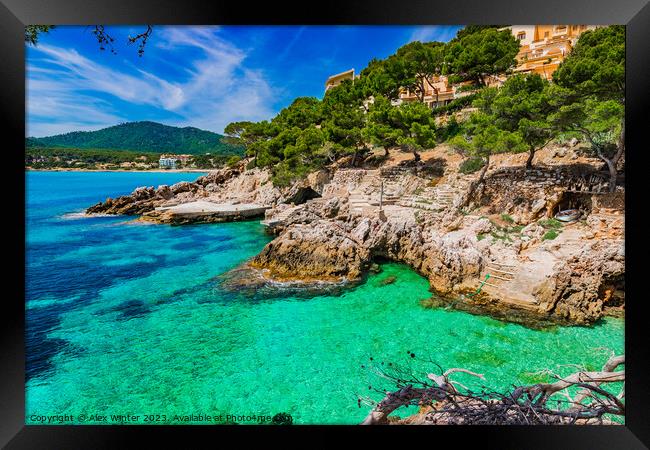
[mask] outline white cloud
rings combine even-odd
[[[418,41],[422,42],[437,41],[445,42],[450,40],[454,37],[456,32],[454,28],[446,26],[420,26],[411,35],[408,42]]]
[[[156,36],[156,47],[171,53],[191,54],[193,58],[180,72],[186,74],[182,79],[166,80],[155,74],[138,68],[120,70],[100,64],[80,54],[75,50],[43,45],[34,48],[43,58],[29,62],[27,84],[28,136],[43,136],[54,130],[61,132],[83,129],[95,129],[138,118],[132,117],[126,118],[106,99],[106,95],[137,105],[147,105],[166,116],[179,118],[162,122],[182,126],[193,126],[219,132],[231,121],[269,119],[273,114],[273,90],[261,70],[245,67],[247,53],[219,36],[217,27],[161,27]]]
[[[190,125],[219,132],[230,122],[237,120],[261,120],[270,118],[275,112],[271,106],[273,99],[273,90],[261,71],[244,67],[246,53],[218,36],[218,28],[214,27],[191,28],[187,27],[176,27],[163,30],[161,45],[171,50],[188,47],[200,51],[204,56],[192,63],[190,79],[183,84],[184,102],[174,109],[186,119],[176,122],[180,125]]]
[[[98,129],[113,125],[124,120],[121,116],[114,111],[111,104],[95,97],[70,90],[67,84],[56,79],[40,79],[29,76],[26,85],[27,109],[26,136],[39,137],[79,130],[91,130]]]
[[[97,63],[81,55],[75,49],[62,49],[57,47],[41,45],[36,49],[49,57],[42,61],[58,66],[66,71],[67,76],[59,81],[65,81],[72,89],[96,91],[112,95],[124,100],[140,104],[148,104],[153,106],[164,107],[170,91],[174,91],[173,85],[164,82],[151,74],[148,82],[137,76],[124,73]]]

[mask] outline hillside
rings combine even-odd
[[[194,154],[243,155],[243,148],[222,142],[223,135],[192,127],[186,127],[182,128],[164,125],[156,122],[143,121],[125,123],[95,131],[80,131],[40,138],[26,138],[26,147],[60,147],[84,149],[95,149],[130,150],[161,153]]]

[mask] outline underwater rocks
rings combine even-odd
[[[361,282],[339,281],[325,281],[317,279],[307,282],[303,280],[288,280],[280,281],[276,279],[269,278],[265,270],[259,270],[247,264],[233,269],[214,278],[219,284],[220,288],[235,295],[243,297],[250,301],[265,300],[272,298],[284,298],[288,297],[309,298],[319,295],[339,296]]]

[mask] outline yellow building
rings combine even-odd
[[[466,81],[453,84],[450,84],[446,75],[439,76],[431,83],[425,80],[425,86],[424,103],[431,108],[444,106],[453,100],[469,95],[477,91],[472,81]],[[394,104],[399,104],[403,102],[416,101],[421,100],[417,93],[405,88],[400,91],[399,98]],[[500,86],[506,79],[505,75],[501,76],[489,76],[485,79],[487,86]]]
[[[520,50],[516,57],[517,64],[514,73],[536,73],[547,79],[551,79],[553,73],[572,49],[578,38],[583,32],[598,27],[593,25],[512,25],[501,30],[509,29],[514,37],[520,41]]]
[[[326,91],[341,84],[344,80],[353,80],[359,76],[355,76],[354,68],[349,70],[335,75],[330,76],[327,80],[325,84],[325,91]]]
[[[447,77],[443,76],[439,76],[434,79],[432,84],[426,79],[424,83],[425,88],[424,99],[424,103],[431,107],[435,107],[444,105],[454,99],[455,87],[448,83]],[[398,103],[413,101],[420,101],[421,99],[417,93],[405,88],[400,91]]]
[[[580,36],[583,32],[599,27],[592,25],[512,25],[499,30],[510,30],[512,34],[520,43],[520,50],[516,57],[517,65],[513,73],[537,73],[546,79],[550,80],[553,73],[564,59],[570,52]],[[475,92],[471,82],[463,82],[451,85],[446,76],[439,76],[431,83],[425,81],[424,103],[432,108],[446,105],[454,99],[460,98]],[[345,80],[356,80],[354,69],[346,71],[329,77],[324,85],[326,91],[338,85]],[[404,88],[400,90],[399,98],[392,103],[396,105],[406,102],[422,100],[418,94],[408,89]],[[487,86],[501,86],[507,78],[505,73],[486,77],[485,82]],[[365,103],[366,108],[372,103],[374,99],[368,99]]]

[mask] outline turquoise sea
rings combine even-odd
[[[136,186],[168,184],[197,178],[197,173],[105,173],[31,172],[26,174],[27,203],[26,254],[26,333],[27,347],[26,424],[41,424],[46,416],[67,414],[74,417],[70,423],[121,423],[117,415],[140,415],[134,423],[143,424],[145,414],[158,423],[187,423],[182,416],[250,416],[227,420],[255,424],[259,417],[283,412],[291,414],[295,423],[355,424],[364,419],[369,407],[357,404],[357,394],[379,398],[374,388],[391,388],[391,384],[375,375],[370,366],[385,368],[399,366],[419,376],[438,370],[431,360],[444,368],[461,367],[485,374],[488,388],[500,391],[518,383],[533,383],[544,377],[532,372],[550,369],[563,374],[575,371],[575,364],[598,370],[612,351],[623,352],[623,320],[607,319],[593,327],[557,327],[541,331],[452,310],[424,308],[419,302],[431,296],[426,280],[405,266],[389,263],[363,283],[337,293],[306,296],[280,290],[270,293],[232,292],[221,287],[221,275],[258,253],[270,239],[258,221],[176,227],[135,223],[128,217],[85,217],[75,214],[100,200],[131,192]],[[456,379],[473,389],[480,389],[479,380],[461,373]],[[92,417],[107,415],[107,422]],[[394,283],[383,283],[389,277],[395,277]]]

